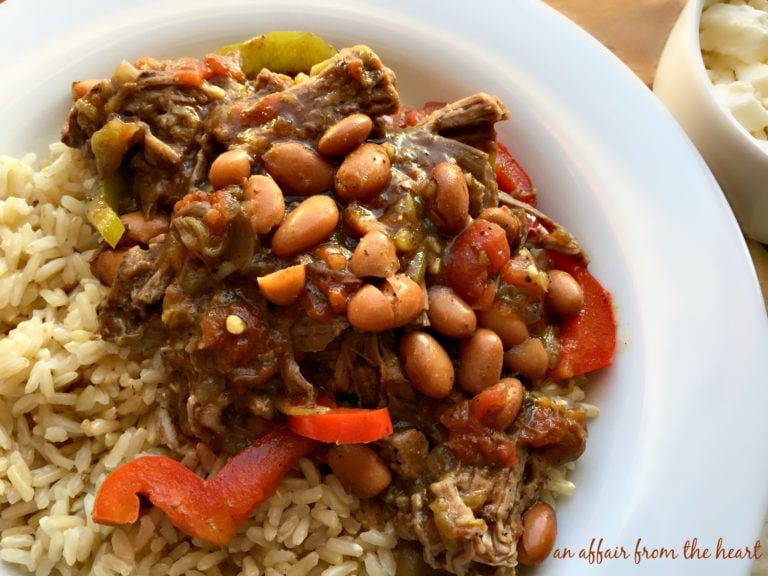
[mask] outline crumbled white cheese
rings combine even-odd
[[[761,62],[741,65],[735,67],[736,78],[741,82],[745,82],[751,85],[762,100],[768,99],[768,65]]]
[[[740,124],[757,138],[763,140],[768,139],[768,0],[733,0],[727,1],[707,0],[701,18],[700,39],[703,56],[708,75],[715,88],[717,98],[733,115]]]
[[[761,131],[768,127],[768,113],[757,96],[753,86],[745,82],[738,81],[727,84],[714,85],[717,97],[725,106],[729,107],[736,120],[751,133]]]
[[[706,51],[714,51],[735,57],[746,63],[761,61],[768,58],[768,12],[756,9],[748,5],[737,5],[721,3],[712,6],[703,12],[701,19],[701,48]]]
[[[734,71],[730,69],[722,68],[712,68],[708,67],[707,72],[711,82],[714,84],[725,84],[736,81],[736,76]]]

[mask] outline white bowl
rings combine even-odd
[[[615,364],[598,376],[588,393],[603,411],[591,427],[588,447],[575,472],[576,493],[560,503],[558,546],[576,553],[602,539],[602,550],[625,547],[631,559],[591,563],[585,558],[550,559],[536,571],[537,576],[592,576],[617,574],[717,576],[748,573],[748,560],[716,560],[713,552],[720,536],[728,547],[752,546],[758,537],[768,496],[767,419],[768,394],[764,372],[768,327],[755,274],[740,232],[717,184],[684,133],[642,83],[599,43],[538,0],[493,1],[468,9],[466,3],[404,0],[282,0],[133,0],[127,3],[78,0],[46,3],[12,0],[0,7],[0,54],[15,54],[0,63],[0,153],[45,152],[45,143],[56,139],[68,104],[69,83],[75,78],[109,74],[121,57],[193,55],[271,29],[310,29],[339,45],[368,42],[396,72],[405,102],[455,98],[480,89],[500,95],[513,115],[499,133],[540,188],[542,207],[574,232],[591,256],[590,270],[613,292],[619,323],[619,347]],[[632,559],[637,541],[650,549],[673,548],[679,558],[641,559],[637,565]],[[713,556],[694,563],[681,559],[685,541],[695,537]]]
[[[661,56],[654,82],[654,91],[681,124],[713,172],[726,195],[744,233],[759,242],[768,242],[768,147],[752,136],[717,99],[702,58],[699,35],[700,19],[705,0],[689,0],[673,29]]]

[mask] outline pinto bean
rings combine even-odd
[[[522,517],[523,532],[518,547],[518,556],[522,564],[531,566],[543,562],[549,555],[554,545],[557,531],[557,521],[555,511],[546,503],[539,501],[534,504],[525,511]]]
[[[285,306],[294,302],[300,295],[304,289],[306,282],[306,272],[304,263],[285,268],[257,278],[257,282],[260,290],[266,299],[275,304]]]
[[[538,338],[528,338],[527,340],[511,348],[504,353],[504,365],[510,370],[530,379],[539,379],[544,377],[549,367],[549,356],[542,341]]]
[[[393,310],[394,315],[395,327],[402,326],[413,320],[423,312],[426,306],[426,300],[424,292],[420,285],[409,277],[403,274],[397,274],[386,279],[382,292],[389,297]]]
[[[387,488],[392,480],[392,474],[385,461],[371,448],[363,444],[347,444],[330,446],[327,456],[328,465],[339,480],[346,488],[361,498],[369,498],[377,496]]]
[[[393,306],[390,298],[373,285],[365,285],[350,299],[347,309],[347,318],[351,325],[361,331],[376,333],[391,329],[395,326],[395,315]]]
[[[265,175],[253,175],[245,182],[242,207],[248,217],[252,230],[258,234],[267,234],[282,221],[285,214],[285,203],[282,191],[273,179]]]
[[[125,255],[125,250],[104,250],[97,253],[90,264],[91,271],[96,278],[103,284],[107,286],[111,286],[116,278],[121,264]]]
[[[427,214],[440,231],[456,234],[466,226],[469,214],[469,193],[467,183],[462,169],[456,164],[452,162],[441,162],[432,169],[429,175],[429,179],[434,185],[434,192],[427,205]]]
[[[326,192],[331,188],[333,181],[333,167],[313,149],[300,142],[287,141],[274,143],[262,157],[266,170],[275,180],[283,191],[289,194],[304,196],[309,196]]]
[[[445,286],[432,286],[428,292],[428,315],[432,328],[443,335],[455,338],[468,338],[475,332],[477,325],[477,318],[473,309],[450,288]]]
[[[169,220],[167,216],[163,214],[157,214],[149,220],[145,219],[143,212],[138,211],[121,214],[120,219],[126,229],[122,242],[137,243],[147,245],[155,238],[167,233],[169,229]]]
[[[500,379],[503,362],[504,353],[502,341],[496,333],[484,328],[480,328],[468,339],[461,344],[459,352],[459,369],[457,379],[460,386],[469,393],[476,394],[497,383]]]
[[[528,329],[522,316],[513,305],[506,301],[497,299],[489,310],[478,313],[478,321],[481,326],[494,331],[500,337],[505,348],[509,348],[517,345],[528,339]]]
[[[391,178],[391,166],[389,157],[385,149],[377,143],[367,143],[361,145],[346,157],[336,172],[335,181],[335,190],[338,197],[345,201],[369,199],[383,191],[389,183]]]
[[[403,336],[400,341],[400,353],[404,369],[412,385],[424,395],[436,399],[445,398],[452,390],[455,378],[454,369],[448,354],[435,338],[425,332],[419,331],[412,331]]]
[[[217,190],[230,185],[239,185],[249,176],[251,169],[251,161],[249,155],[244,149],[238,148],[234,148],[219,155],[212,163],[209,172],[209,177],[212,187]]]
[[[396,272],[399,267],[395,244],[391,238],[381,231],[374,231],[366,234],[360,241],[354,251],[349,263],[350,271],[358,277],[370,276],[384,278],[390,276]]]
[[[318,149],[320,153],[329,156],[339,156],[347,154],[365,142],[369,135],[373,127],[373,123],[370,117],[361,113],[356,113],[344,118],[326,130],[322,137],[318,140]]]
[[[545,300],[548,310],[560,317],[569,317],[578,314],[584,305],[584,293],[582,288],[572,275],[567,272],[559,270],[553,270],[548,272],[548,290],[545,297]]]
[[[509,245],[514,248],[519,244],[523,230],[523,226],[519,218],[506,206],[493,207],[486,208],[479,214],[478,218],[492,222],[500,226],[506,233]]]
[[[271,247],[274,254],[281,258],[285,258],[314,247],[330,237],[339,221],[339,212],[334,200],[328,196],[316,195],[308,198],[301,202],[293,211],[289,213],[273,235]]]
[[[381,289],[371,285],[366,285],[351,298],[347,310],[347,316],[351,325],[360,330],[370,332],[379,332],[404,325],[413,320],[424,310],[426,304],[423,290],[418,284],[405,275],[397,274],[386,279]]]

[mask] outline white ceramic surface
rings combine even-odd
[[[70,80],[108,75],[121,58],[202,54],[205,50],[272,29],[308,29],[324,35],[336,45],[367,42],[396,70],[405,101],[449,99],[482,89],[502,96],[513,115],[499,134],[527,169],[540,189],[542,206],[574,232],[592,256],[592,270],[614,294],[619,322],[619,349],[615,365],[600,375],[589,394],[604,412],[592,426],[588,448],[573,477],[578,486],[576,495],[561,502],[558,547],[589,548],[590,540],[604,538],[603,549],[624,546],[631,558],[591,564],[585,559],[549,560],[535,572],[539,575],[656,574],[712,576],[748,574],[747,561],[633,560],[635,543],[681,551],[687,538],[713,550],[720,536],[728,546],[752,546],[758,537],[768,494],[768,460],[763,444],[768,435],[765,359],[768,348],[768,326],[753,267],[735,221],[714,179],[684,133],[640,81],[592,38],[537,0],[487,2],[470,6],[457,2],[286,0],[280,2],[135,0],[124,2],[7,0],[0,8],[0,154],[44,149],[44,143],[56,138],[66,110]]]
[[[689,0],[673,29],[662,54],[654,81],[654,91],[674,115],[697,147],[720,183],[746,235],[761,242],[768,242],[768,145],[753,138],[718,101],[702,60],[699,33],[700,18],[704,0]]]

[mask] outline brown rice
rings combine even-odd
[[[257,509],[226,550],[181,535],[157,508],[145,513],[135,525],[115,528],[94,524],[90,515],[96,490],[107,473],[140,454],[163,454],[173,426],[156,402],[157,390],[167,377],[158,355],[140,363],[128,359],[126,351],[97,337],[96,307],[106,291],[90,273],[89,260],[99,239],[85,218],[85,199],[95,180],[90,166],[77,152],[56,143],[38,169],[32,154],[20,159],[0,157],[0,456],[0,560],[38,575],[146,575],[343,576],[349,574],[394,575],[396,567],[392,550],[396,544],[395,529],[366,530],[359,521],[360,503],[332,476],[324,477],[312,462],[304,459],[271,499]],[[224,463],[189,446],[179,448],[183,463],[201,473],[215,471]]]

